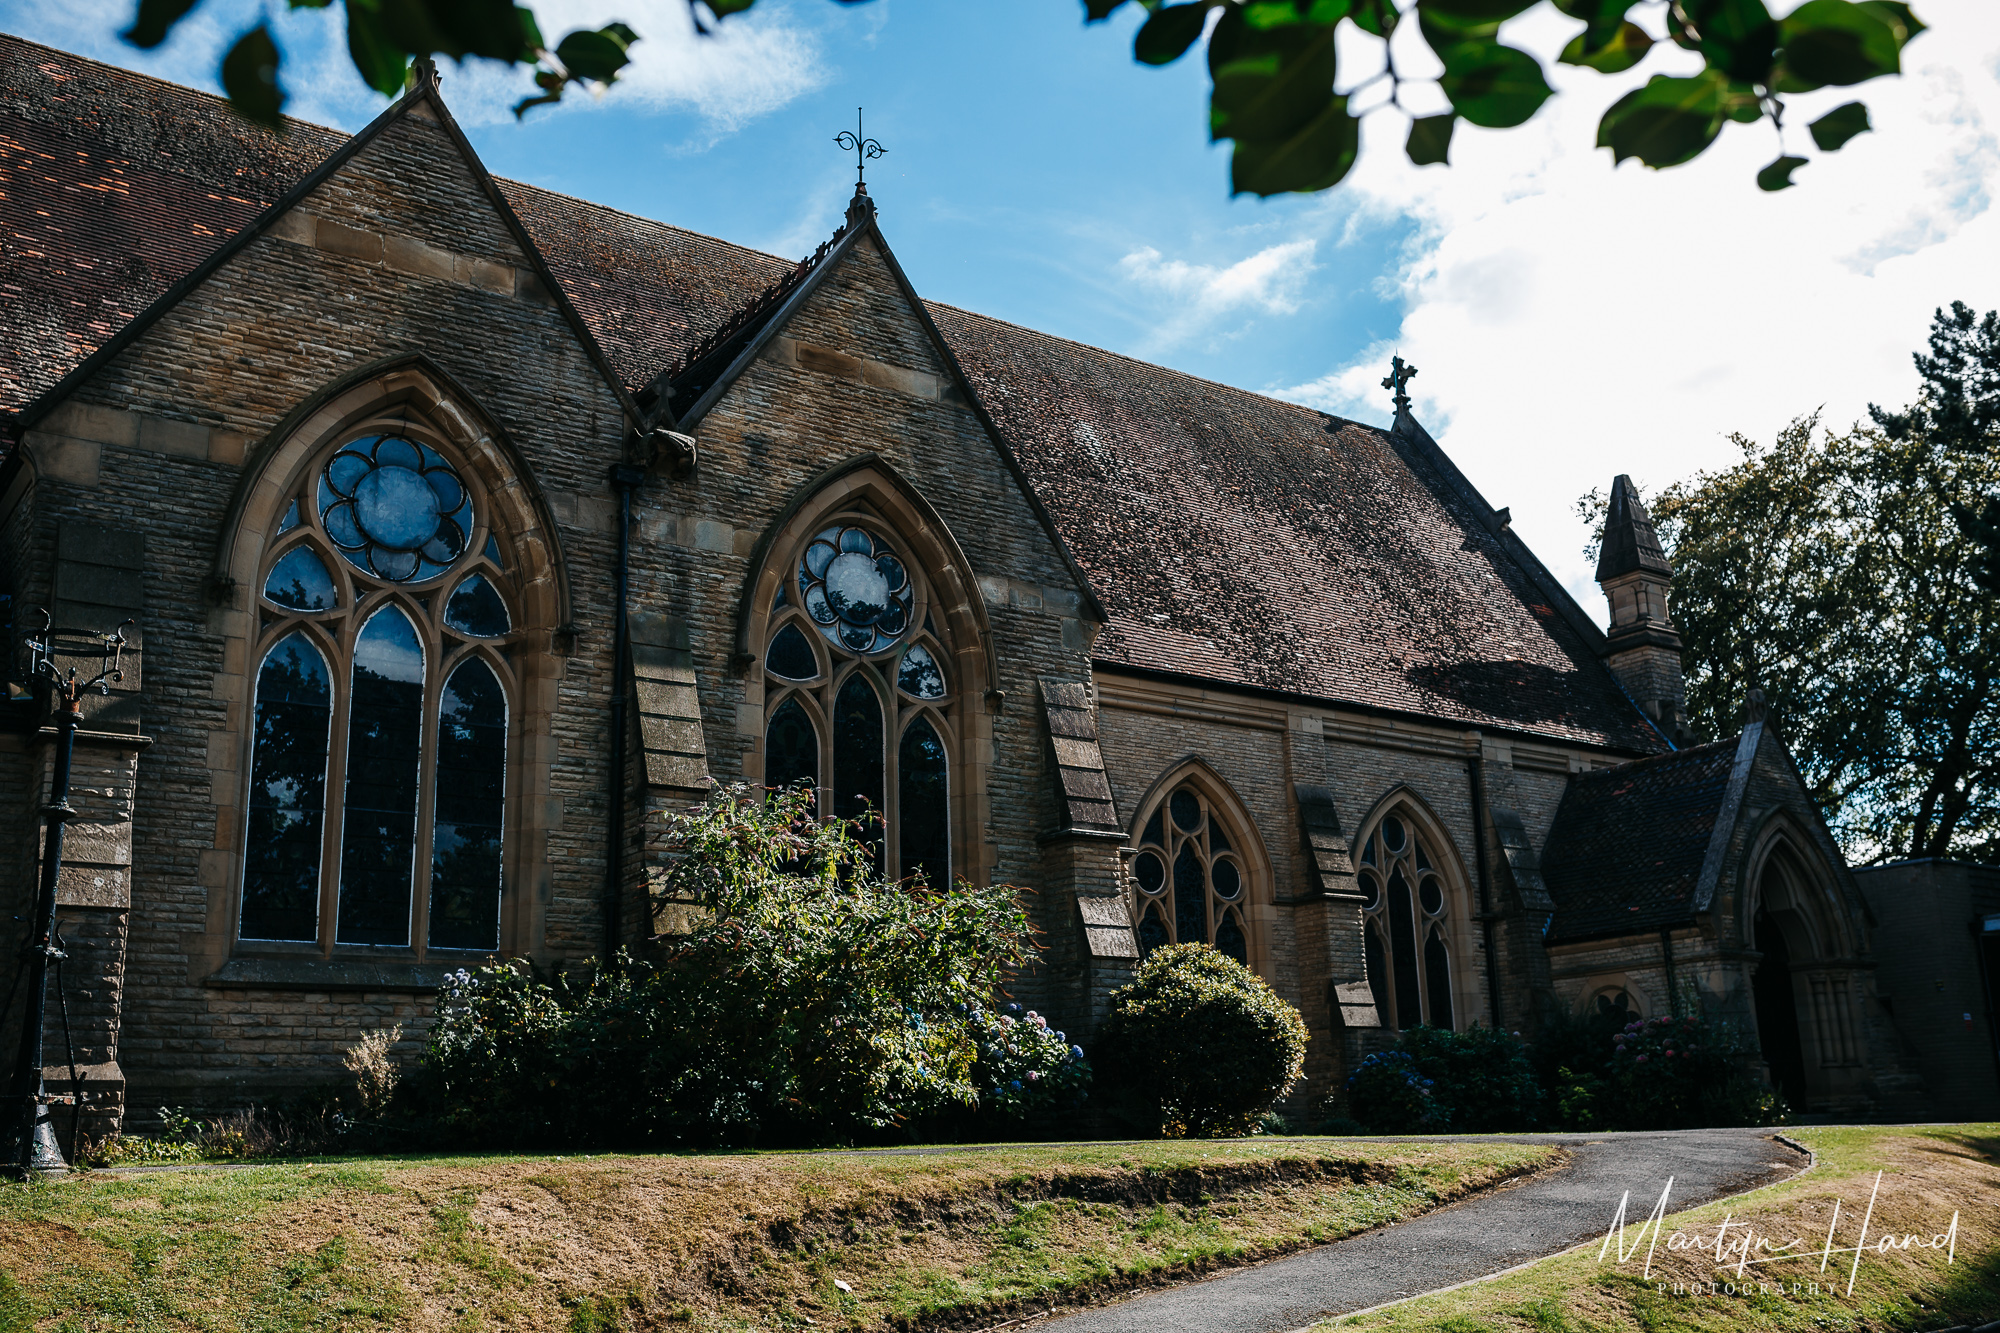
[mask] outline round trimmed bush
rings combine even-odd
[[[1134,1117],[1169,1137],[1216,1137],[1247,1134],[1300,1079],[1308,1030],[1298,1012],[1245,966],[1203,943],[1157,948],[1140,967],[1132,984],[1112,994],[1110,1016],[1097,1038],[1098,1057]]]

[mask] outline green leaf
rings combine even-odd
[[[1086,23],[1102,22],[1124,4],[1127,0],[1083,0]],[[739,7],[747,8],[751,0],[739,0]]]
[[[1417,165],[1448,164],[1449,145],[1457,117],[1453,113],[1417,118],[1412,121],[1406,145],[1406,152],[1411,162]]]
[[[1729,119],[1739,123],[1754,123],[1764,115],[1763,100],[1754,84],[1738,81],[1730,81],[1722,99],[1722,112]]]
[[[1690,77],[1654,76],[1646,85],[1623,96],[1606,111],[1600,123],[1597,146],[1612,148],[1615,163],[1634,156],[1654,169],[1681,164],[1700,154],[1715,138],[1722,124],[1722,100],[1727,84],[1712,72]]]
[[[1805,91],[1818,86],[1848,86],[1900,71],[1900,44],[1890,23],[1849,0],[1810,0],[1782,21],[1781,30],[1784,69],[1789,78],[1779,91]]]
[[[540,30],[539,24],[533,12],[524,7],[516,7],[516,13],[521,25],[524,42],[530,51],[538,53],[546,48],[547,44]]]
[[[1251,28],[1260,30],[1299,25],[1329,26],[1348,16],[1353,0],[1250,0],[1242,5],[1245,21]]]
[[[154,49],[165,40],[173,26],[192,9],[199,0],[141,0],[134,23],[122,36],[130,43],[143,49]]]
[[[1458,114],[1473,125],[1491,128],[1509,128],[1526,122],[1552,94],[1537,60],[1526,52],[1497,44],[1463,43],[1439,53],[1446,67],[1438,82]]]
[[[1452,23],[1497,24],[1522,12],[1538,0],[1419,0],[1418,6],[1420,18],[1426,16]]]
[[[1791,178],[1792,173],[1807,163],[1807,159],[1789,156],[1782,156],[1758,172],[1756,179],[1759,188],[1767,192],[1774,192],[1789,188],[1795,183]]]
[[[329,7],[333,0],[287,0],[289,9],[320,9]]]
[[[393,98],[402,95],[408,78],[409,56],[385,32],[373,4],[358,0],[347,0],[348,44],[351,59],[367,85],[384,96]]]
[[[567,34],[553,53],[566,71],[575,77],[600,83],[609,83],[615,79],[618,72],[631,62],[627,52],[627,39],[608,28],[600,31],[580,30]]]
[[[1619,73],[1640,63],[1652,48],[1653,40],[1645,31],[1629,21],[1621,21],[1610,38],[1594,48],[1586,43],[1592,35],[1591,29],[1579,35],[1565,47],[1559,58],[1561,63],[1591,68],[1606,74]]]
[[[277,81],[280,56],[266,26],[260,23],[237,40],[221,62],[221,82],[233,108],[247,119],[273,129],[282,129],[281,108],[286,98]]]
[[[1322,113],[1285,139],[1238,141],[1232,160],[1232,193],[1252,193],[1263,196],[1286,192],[1323,190],[1339,182],[1351,168],[1358,152],[1358,122],[1346,112],[1346,97],[1333,97]]]
[[[1334,99],[1332,89],[1336,74],[1334,27],[1301,26],[1260,31],[1250,30],[1237,9],[1226,9],[1210,40],[1208,54],[1213,80],[1211,99],[1211,137],[1281,141],[1321,115]]]
[[[1134,54],[1138,62],[1152,65],[1164,65],[1179,59],[1202,34],[1210,7],[1206,0],[1195,3],[1168,5],[1153,12],[1135,35]]]
[[[1859,0],[1859,7],[1875,16],[1890,26],[1895,33],[1899,46],[1904,44],[1927,29],[1926,25],[1914,15],[1909,5],[1898,0]]]
[[[1823,152],[1836,151],[1852,138],[1871,129],[1867,107],[1856,100],[1837,108],[1811,123],[1808,128],[1815,143]]]
[[[1762,0],[1681,0],[1680,9],[1692,25],[1695,45],[1711,67],[1734,79],[1760,82],[1768,76],[1776,55],[1779,27]]]
[[[718,19],[749,10],[756,0],[704,0]]]
[[[1593,26],[1610,27],[1623,21],[1629,10],[1634,7],[1635,0],[1553,0],[1556,8],[1567,16],[1585,21]]]

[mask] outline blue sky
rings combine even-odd
[[[492,171],[788,256],[804,255],[836,226],[854,177],[831,137],[865,104],[868,131],[889,149],[868,172],[887,235],[923,295],[1209,377],[1367,420],[1386,421],[1385,362],[1399,349],[1423,370],[1414,385],[1420,418],[1594,613],[1601,615],[1572,504],[1622,471],[1653,488],[1735,458],[1729,431],[1767,439],[1794,416],[1818,409],[1836,426],[1915,393],[1909,360],[1938,304],[2000,305],[2000,7],[1989,0],[1917,0],[1933,29],[1908,48],[1905,77],[1864,86],[1878,130],[1799,172],[1797,189],[1767,197],[1750,179],[1776,152],[1768,127],[1735,127],[1697,164],[1658,174],[1591,149],[1597,115],[1631,80],[1672,65],[1657,58],[1623,80],[1560,69],[1557,97],[1521,131],[1460,131],[1450,168],[1415,169],[1399,159],[1405,122],[1392,111],[1367,120],[1362,166],[1335,192],[1267,201],[1228,198],[1226,152],[1205,142],[1206,73],[1198,59],[1156,71],[1129,58],[1137,8],[1086,30],[1077,0],[764,0],[705,42],[690,34],[683,0],[556,0],[536,6],[548,33],[621,18],[642,32],[630,77],[599,101],[580,96],[517,125],[507,113],[521,78],[493,67],[445,68],[444,93]],[[88,55],[208,88],[226,41],[261,12],[256,0],[206,0],[162,51],[140,54],[117,40],[131,0],[0,1],[0,28]],[[345,63],[335,10],[277,12],[295,114],[352,129],[382,106]],[[1509,26],[1509,40],[1551,55],[1578,26],[1543,7]],[[1379,68],[1379,48],[1360,37],[1342,44],[1344,81]],[[1855,95],[1832,92],[1795,100],[1795,122]],[[1398,66],[1421,74],[1428,58],[1408,24]]]

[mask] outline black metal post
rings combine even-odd
[[[29,991],[13,1082],[13,1097],[17,1108],[10,1170],[18,1180],[67,1173],[68,1167],[55,1137],[48,1110],[52,1102],[43,1079],[43,1031],[47,1008],[47,983],[50,964],[66,957],[55,944],[55,919],[65,824],[77,814],[68,801],[75,729],[82,720],[81,698],[93,689],[108,693],[107,681],[123,678],[117,666],[124,646],[123,627],[109,635],[51,629],[46,620],[38,638],[30,638],[33,673],[50,684],[52,709],[57,735],[50,801],[44,808],[46,830],[33,933],[24,953]],[[81,682],[74,667],[65,675],[56,668],[50,646],[56,634],[96,640],[105,664],[93,679]],[[72,1086],[71,1099],[82,1093]]]

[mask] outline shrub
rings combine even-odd
[[[1399,1049],[1369,1054],[1346,1080],[1350,1113],[1359,1128],[1375,1133],[1408,1133],[1441,1131],[1449,1126],[1449,1108],[1435,1097],[1433,1080],[1425,1077],[1410,1054]],[[1330,1120],[1322,1132],[1340,1133]]]
[[[1781,1123],[1787,1112],[1782,1101],[1761,1086],[1745,1068],[1742,1051],[1732,1029],[1725,1024],[1702,1018],[1662,1016],[1629,1023],[1610,1038],[1613,1049],[1606,1081],[1610,1120],[1623,1129],[1669,1129]]]
[[[1421,1074],[1433,1083],[1432,1095],[1445,1109],[1445,1122],[1453,1132],[1472,1133],[1507,1132],[1532,1129],[1537,1123],[1542,1093],[1524,1043],[1516,1034],[1479,1025],[1458,1031],[1419,1025],[1402,1033],[1399,1047],[1412,1057]]]
[[[1133,982],[1112,995],[1109,1017],[1098,1038],[1099,1062],[1117,1085],[1128,1115],[1143,1127],[1174,1137],[1211,1137],[1246,1134],[1300,1079],[1307,1033],[1300,1014],[1243,965],[1207,945],[1189,944],[1157,948],[1140,967]]]
[[[1092,1071],[1081,1047],[1070,1044],[1065,1032],[1050,1028],[1044,1017],[1017,1004],[1006,1004],[997,1013],[974,1008],[968,1014],[968,1026],[977,1047],[973,1073],[982,1118],[990,1122],[1029,1121],[1076,1109],[1085,1101]]]
[[[630,961],[582,979],[540,977],[503,965],[457,974],[443,992],[425,1063],[424,1114],[459,1137],[508,1146],[558,1142],[612,1146],[711,1147],[766,1141],[820,1143],[883,1139],[980,1105],[982,1085],[979,1013],[1031,951],[1028,923],[1012,888],[936,887],[881,879],[870,847],[846,824],[815,820],[803,790],[774,797],[741,785],[723,790],[695,812],[668,814],[667,860],[655,879],[660,896],[695,906],[690,933],[664,941],[657,962]],[[1006,1055],[1038,1082],[1061,1064],[1038,1039]]]

